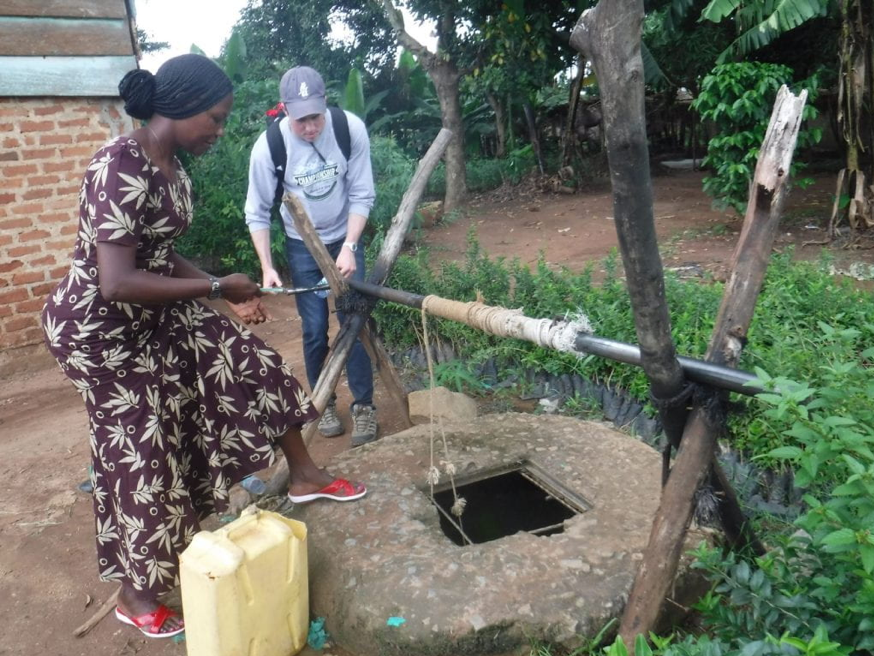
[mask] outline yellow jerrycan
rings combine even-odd
[[[180,557],[180,579],[188,656],[290,656],[299,652],[305,645],[308,631],[308,566],[305,524],[268,511],[255,510],[242,516],[219,530],[198,532]]]

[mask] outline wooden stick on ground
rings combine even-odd
[[[81,637],[88,633],[93,628],[108,614],[117,606],[117,600],[121,587],[114,591],[104,604],[83,624],[74,630],[73,635],[76,637]]]
[[[732,263],[732,274],[726,286],[706,358],[719,365],[736,366],[743,348],[767,267],[771,249],[788,190],[787,180],[807,92],[796,97],[784,86],[779,91],[770,122],[760,153],[743,227]],[[722,419],[707,406],[694,409],[687,425],[671,475],[663,491],[661,503],[654,520],[649,541],[620,625],[620,634],[627,645],[632,645],[637,634],[646,635],[653,629],[661,607],[675,577],[687,527],[691,517],[695,492],[705,478],[712,462],[718,433],[722,426]],[[718,406],[725,395],[720,395],[712,400]]]

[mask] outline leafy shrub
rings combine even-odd
[[[713,121],[718,133],[710,140],[704,164],[714,170],[714,175],[704,179],[704,191],[712,197],[719,208],[732,207],[739,213],[743,213],[747,204],[749,187],[776,96],[781,85],[792,86],[792,71],[786,66],[756,62],[744,62],[718,65],[702,82],[700,93],[692,105],[705,121]],[[805,120],[816,118],[818,113],[813,104],[817,89],[817,81],[814,77],[803,82],[810,93],[802,114]],[[820,141],[821,129],[801,129],[797,145],[802,148]],[[793,174],[801,169],[799,164],[793,161]],[[805,185],[806,181],[796,180],[796,184]]]
[[[385,231],[396,213],[402,198],[408,187],[415,171],[416,163],[404,153],[392,137],[374,136],[371,140],[371,155],[376,191],[376,198],[368,223],[372,230]]]
[[[388,285],[417,294],[433,294],[461,301],[473,300],[481,292],[487,304],[524,309],[527,317],[560,317],[580,311],[587,315],[597,335],[629,343],[636,343],[633,315],[616,253],[601,263],[605,275],[598,285],[593,283],[593,265],[578,273],[550,267],[541,259],[533,269],[515,260],[491,259],[481,252],[473,232],[464,262],[442,262],[436,270],[429,268],[427,251],[399,257]],[[824,381],[819,323],[828,321],[838,330],[859,328],[859,344],[874,343],[874,299],[867,293],[853,289],[848,282],[835,279],[829,272],[829,259],[813,262],[793,262],[791,251],[772,259],[749,333],[749,340],[739,366],[747,371],[757,367],[818,386]],[[577,372],[593,380],[607,381],[645,402],[648,398],[648,383],[642,369],[599,358],[582,359],[515,340],[500,339],[453,321],[429,318],[433,339],[450,342],[458,356],[472,363],[495,357],[506,374],[522,369],[534,369],[556,374]],[[679,353],[690,357],[704,357],[724,286],[683,280],[666,272],[666,296],[672,319],[672,334]],[[739,396],[729,422],[734,446],[748,453],[763,454],[786,443],[783,426],[757,413],[755,400]],[[374,313],[387,344],[406,349],[418,342],[419,311],[389,303],[379,303]],[[834,347],[851,356],[861,349],[842,344]]]
[[[472,192],[482,192],[498,188],[505,184],[515,185],[520,183],[525,175],[537,168],[536,159],[531,145],[527,145],[513,151],[505,159],[467,159],[466,164],[466,180],[468,190]],[[440,198],[445,192],[445,168],[442,162],[436,168],[429,181],[426,191],[427,197]]]
[[[785,444],[761,455],[771,461],[794,467],[797,485],[806,489],[806,511],[794,522],[798,530],[787,537],[771,534],[772,550],[751,563],[738,556],[703,547],[696,552],[697,567],[705,570],[715,587],[699,604],[710,630],[745,654],[774,653],[774,636],[784,636],[781,642],[803,652],[815,641],[819,646],[813,653],[848,654],[874,650],[874,440],[874,413],[870,401],[874,388],[871,366],[874,348],[859,348],[870,341],[871,327],[838,329],[821,322],[815,338],[820,384],[816,386],[758,372],[762,384],[771,390],[756,397],[764,405],[763,420],[783,435]]]
[[[260,265],[249,235],[243,212],[248,181],[248,167],[251,148],[259,134],[265,129],[264,111],[275,104],[276,82],[257,81],[238,84],[235,88],[235,107],[227,122],[224,135],[209,152],[198,158],[186,156],[183,163],[192,179],[194,198],[194,214],[191,228],[178,244],[179,253],[199,263],[212,272],[219,274],[244,271],[255,279],[260,279]],[[284,260],[282,253],[283,234],[278,222],[274,220],[272,239],[275,263],[281,267]]]

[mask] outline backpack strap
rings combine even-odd
[[[280,117],[270,123],[267,129],[267,140],[276,179],[276,188],[274,200],[274,205],[281,201],[284,191],[283,183],[287,162],[287,154],[286,147],[279,123],[282,117]]]
[[[285,116],[279,116],[267,126],[267,140],[276,179],[276,187],[274,204],[280,203],[284,192],[283,180],[285,176],[288,158],[285,142],[279,126],[281,120]],[[351,153],[351,139],[347,116],[342,109],[333,106],[328,108],[331,113],[334,135],[339,147],[348,163]]]
[[[351,140],[348,119],[344,111],[337,107],[332,106],[328,108],[331,113],[333,129],[336,141],[347,162],[350,158],[351,152]]]

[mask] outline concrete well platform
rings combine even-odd
[[[421,425],[337,457],[329,466],[330,472],[365,482],[370,491],[362,501],[345,504],[322,501],[295,509],[292,515],[308,524],[311,615],[327,617],[326,626],[338,645],[358,656],[401,654],[408,656],[454,656],[511,652],[535,638],[574,647],[582,636],[592,636],[622,610],[649,535],[660,492],[660,455],[647,445],[601,425],[565,417],[500,414],[445,426],[450,461],[455,467],[457,481],[477,472],[527,460],[588,502],[589,509],[565,521],[563,532],[543,538],[523,532],[480,544],[458,547],[441,531],[438,514],[428,495],[427,475],[430,464],[430,425]],[[435,426],[435,464],[443,471],[444,452],[439,429]]]

